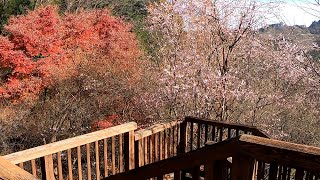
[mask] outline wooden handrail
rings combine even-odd
[[[246,159],[255,159],[267,162],[272,162],[277,164],[304,170],[309,172],[320,173],[320,148],[275,140],[249,135],[241,135],[241,136],[207,146],[203,148],[173,157],[123,173],[111,176],[105,180],[135,179],[143,179],[161,176],[172,172],[196,167],[200,165],[207,164],[213,161],[225,159],[228,157],[235,157],[236,161],[243,157]],[[233,171],[236,176],[242,171]],[[241,164],[234,164],[233,167],[241,166]]]
[[[213,145],[206,146],[206,147],[175,156],[161,161],[143,166],[129,171],[105,178],[105,180],[112,180],[135,179],[144,179],[161,176],[162,175],[167,174],[184,169],[187,169],[204,164],[209,161],[218,160],[222,160],[227,158],[233,155],[236,151],[237,142],[239,137],[220,142]]]
[[[4,156],[2,157],[8,160],[14,164],[16,164],[34,159],[45,156],[65,150],[77,147],[83,145],[87,144],[118,135],[124,133],[137,129],[137,123],[133,122],[132,122],[121,125],[117,126],[116,126],[102,130],[83,135],[72,138],[45,145],[40,146],[22,151],[21,151]]]
[[[259,136],[267,138],[271,138],[268,135],[261,130],[254,126],[244,125],[233,123],[228,123],[220,121],[217,121],[209,119],[204,119],[202,118],[192,117],[189,116],[185,118],[185,121],[190,122],[204,124],[210,125],[218,127],[224,127],[234,129],[240,129],[244,131],[249,131],[253,133],[253,135]]]
[[[0,179],[9,180],[38,180],[36,177],[30,174],[19,167],[13,164],[9,161],[5,159],[2,157],[0,157]]]
[[[275,161],[277,164],[284,165],[290,167],[307,169],[316,172],[320,173],[320,148],[311,146],[293,143],[270,139],[254,136],[246,135],[242,135],[239,140],[240,150],[241,154],[243,154],[254,157],[255,159],[270,163]]]
[[[141,130],[135,132],[135,141],[136,141],[149,136],[153,134],[155,134],[164,130],[168,128],[170,128],[176,125],[181,123],[183,121],[171,121],[173,122],[166,123],[156,124],[145,129],[141,129]]]

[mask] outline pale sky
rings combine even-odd
[[[280,12],[276,13],[280,15],[278,18],[272,18],[271,23],[276,23],[281,21],[287,24],[288,25],[304,25],[309,26],[313,21],[317,21],[320,20],[320,5],[318,6],[314,6],[310,4],[315,1],[313,0],[285,0],[283,4],[280,7]]]

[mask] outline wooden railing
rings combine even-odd
[[[228,123],[206,119],[202,119],[193,117],[186,117],[181,126],[180,136],[182,137],[183,141],[180,147],[180,152],[183,153],[198,149],[205,146],[205,144],[209,141],[212,143],[220,142],[231,138],[236,137],[242,134],[249,134],[257,136],[264,137],[268,138],[268,136],[256,127],[244,125]]]
[[[180,140],[179,136],[180,128],[180,121],[172,121],[172,122],[161,124],[157,124],[146,129],[143,129],[135,132],[135,153],[136,167],[138,167],[172,157],[177,155],[177,151]]]
[[[237,180],[247,180],[251,179],[266,180],[286,180],[290,179],[303,180],[320,180],[320,148],[297,144],[274,140],[266,138],[243,134],[243,135],[220,142],[192,151],[154,163],[148,165],[106,178],[106,180],[110,180],[139,179],[139,180],[153,178],[162,179],[163,175],[175,172],[181,172],[186,169],[193,169],[188,176],[194,179],[200,179],[200,166],[204,171],[204,179],[217,180],[224,180],[228,179]],[[221,166],[228,158],[232,160],[230,171],[226,171]],[[186,179],[179,174],[175,173],[174,179]],[[265,165],[263,168],[261,165]]]
[[[137,128],[137,124],[133,122],[125,124],[83,135],[30,149],[7,155],[2,157],[14,164],[18,164],[23,169],[31,173],[36,177],[44,179],[76,179],[99,179],[102,177],[106,177],[110,174],[114,174],[134,168],[134,132]]]
[[[237,177],[244,179],[248,179],[270,180],[277,179],[286,180],[291,178],[313,180],[319,178],[319,148],[312,148],[308,146],[292,144],[268,139],[267,135],[255,127],[190,117],[186,117],[184,121],[175,121],[164,124],[158,124],[145,129],[134,132],[137,128],[137,124],[133,122],[80,136],[49,144],[7,155],[3,157],[10,162],[18,165],[23,169],[42,179],[96,179],[105,178],[112,174],[111,179],[125,178],[132,179],[143,179],[155,177],[162,179],[164,174],[172,173],[175,179],[181,179],[189,176],[197,180],[201,176],[207,179],[233,179]],[[0,174],[4,171],[0,169]]]
[[[37,180],[37,178],[17,166],[13,164],[9,161],[1,157],[0,158],[0,179],[3,180]]]

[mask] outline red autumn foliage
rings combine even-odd
[[[111,15],[108,10],[102,10],[82,11],[75,14],[67,14],[60,16],[55,6],[45,6],[29,12],[27,15],[14,17],[10,19],[9,23],[5,28],[9,35],[8,37],[0,36],[0,79],[0,98],[5,99],[18,100],[30,98],[34,98],[46,87],[52,85],[55,81],[65,79],[79,74],[77,67],[80,65],[89,67],[95,71],[102,72],[110,71],[119,72],[125,72],[134,78],[139,70],[139,64],[137,60],[140,55],[140,53],[135,36],[131,31],[131,26],[116,18]]]
[[[112,116],[108,116],[105,120],[101,120],[93,122],[91,125],[91,130],[94,131],[108,128],[113,126],[116,125],[116,121],[118,117],[118,115],[110,115]]]

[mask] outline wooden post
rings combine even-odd
[[[135,167],[140,167],[141,165],[140,161],[141,161],[140,153],[141,155],[140,151],[142,151],[142,149],[140,149],[139,144],[140,140],[138,140],[134,142],[135,150]],[[142,138],[141,140],[143,140]]]
[[[186,135],[187,121],[183,121],[180,125],[180,133],[179,131],[180,136],[180,140],[179,144],[178,153],[177,153],[178,155],[183,154],[186,152]],[[174,180],[179,180],[183,177],[185,177],[185,172],[181,171],[182,172],[179,171],[175,172],[174,173]]]
[[[124,134],[124,148],[125,154],[124,152],[125,160],[125,171],[130,171],[128,170],[134,169],[135,165],[135,161],[134,154],[135,156],[134,147],[134,131],[131,131]]]
[[[255,162],[255,161],[253,158],[241,155],[237,155],[237,156],[232,157],[232,161],[231,178],[233,180],[247,180],[252,179]]]
[[[41,162],[42,179],[47,180],[53,180],[55,179],[54,174],[53,163],[52,154],[45,156],[40,158]]]

